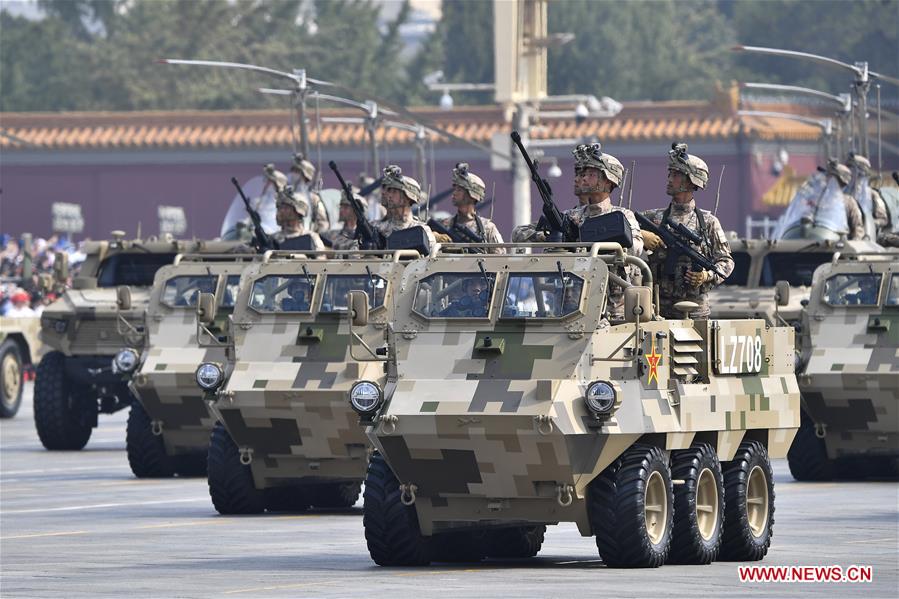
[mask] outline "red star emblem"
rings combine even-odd
[[[649,371],[647,385],[652,383],[654,378],[658,384],[658,366],[660,363],[662,358],[662,354],[656,352],[655,343],[652,343],[652,353],[645,356],[649,367]]]

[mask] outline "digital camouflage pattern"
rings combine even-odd
[[[160,427],[167,455],[172,456],[206,450],[215,418],[209,412],[195,378],[197,364],[203,362],[226,362],[227,344],[207,344],[205,348],[198,345],[195,292],[215,293],[220,299],[216,318],[219,328],[225,328],[232,309],[240,275],[250,261],[262,258],[255,255],[234,255],[233,261],[204,261],[201,256],[185,256],[177,264],[161,268],[157,273],[147,309],[147,343],[140,365],[131,378],[131,389],[153,423]]]
[[[790,239],[773,240],[763,239],[729,239],[729,245],[735,265],[734,270],[724,283],[709,290],[708,297],[711,318],[752,318],[763,319],[771,326],[784,322],[799,328],[803,306],[801,302],[809,297],[812,275],[817,267],[831,260],[836,251],[844,255],[880,250],[879,246],[867,241],[845,241]],[[779,279],[790,283],[789,302],[785,305],[777,307],[775,285]]]
[[[691,260],[684,255],[679,258],[675,267],[673,277],[664,274],[664,267],[668,249],[661,247],[652,253],[649,260],[654,279],[659,284],[660,311],[664,317],[677,318],[683,315],[674,309],[674,304],[681,301],[691,301],[696,303],[699,307],[689,315],[693,318],[707,318],[710,312],[707,293],[711,288],[722,283],[724,279],[710,271],[711,280],[699,287],[692,287],[683,276],[691,269]],[[700,231],[699,222],[697,218],[695,199],[685,204],[670,203],[670,218],[672,222],[682,224],[704,239],[702,245],[692,245],[697,251],[712,260],[723,274],[730,275],[734,267],[727,238],[717,218],[709,211],[701,210],[705,227],[705,231]],[[657,225],[661,225],[666,208],[642,211],[642,215]]]
[[[441,220],[441,224],[448,229],[458,223],[458,225],[466,228],[475,234],[483,237],[485,243],[494,243],[498,244],[505,243],[498,228],[490,219],[478,216],[476,217],[481,221],[482,232],[474,218],[464,220],[460,219],[458,215],[454,215]],[[504,253],[504,248],[488,248],[487,253]]]
[[[247,267],[232,317],[234,363],[230,375],[210,406],[243,454],[251,456],[250,466],[257,489],[338,481],[361,481],[364,477],[368,454],[368,442],[346,397],[352,384],[361,379],[384,382],[382,362],[357,362],[350,358],[350,333],[345,311],[323,314],[321,308],[329,278],[347,275],[369,279],[369,273],[387,283],[383,306],[372,309],[369,326],[356,332],[372,347],[380,346],[391,313],[395,288],[403,266],[391,252],[370,253],[351,259],[304,260],[295,258],[276,258]],[[306,282],[306,273],[315,284],[310,305],[303,305],[305,312],[277,312],[275,302],[265,309],[267,300],[253,291],[257,283],[269,277],[297,277],[298,282]],[[346,292],[341,290],[334,297],[345,304]]]
[[[803,409],[822,435],[828,458],[881,455],[899,456],[899,304],[899,252],[844,257],[820,267],[815,273],[808,306],[802,319],[801,360],[798,377]]]
[[[584,494],[593,479],[638,440],[669,450],[686,448],[699,439],[711,443],[722,461],[731,460],[742,440],[755,439],[765,444],[772,459],[785,456],[799,423],[799,392],[793,369],[793,330],[788,327],[770,328],[761,320],[733,321],[657,320],[608,326],[603,320],[610,263],[624,259],[624,253],[593,256],[568,252],[525,255],[440,255],[411,262],[404,273],[389,338],[385,402],[365,432],[403,485],[416,486],[415,508],[422,534],[429,536],[462,524],[492,525],[576,522],[582,535],[592,535]],[[509,308],[501,305],[509,279],[519,275],[556,277],[560,267],[571,285],[582,285],[582,292],[565,298],[570,314],[561,318],[499,317]],[[447,301],[453,289],[436,290],[428,278],[447,272],[482,277],[478,262],[495,281],[486,318],[454,318],[426,317],[420,306]],[[586,409],[583,397],[588,383],[607,380],[618,393],[611,417],[599,422]],[[720,374],[734,365],[734,339],[758,339],[757,373]],[[570,494],[571,504],[561,505]]]

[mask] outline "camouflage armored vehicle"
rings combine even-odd
[[[821,239],[730,239],[729,244],[735,264],[734,271],[723,284],[708,291],[712,318],[761,318],[771,325],[787,323],[797,327],[800,323],[803,301],[808,298],[813,273],[817,267],[830,261],[836,252],[846,255],[881,250],[880,246],[870,241],[858,241]]]
[[[788,455],[790,470],[796,480],[829,480],[833,478],[896,477],[899,454],[899,252],[836,257],[816,270],[809,302],[804,312],[798,378],[802,399],[802,419],[799,431]]]
[[[203,399],[203,393],[197,389],[195,375],[197,363],[204,361],[224,362],[226,358],[228,328],[227,323],[236,298],[241,273],[258,255],[227,254],[223,255],[188,255],[176,257],[174,264],[160,268],[156,275],[146,312],[147,337],[143,353],[132,347],[123,348],[113,360],[113,370],[122,374],[123,380],[129,380],[136,400],[131,406],[126,435],[128,460],[134,474],[139,477],[167,477],[176,474],[205,475],[207,450],[214,421]],[[199,345],[196,317],[197,303],[201,293],[212,293],[219,300],[216,321],[201,331],[206,343]]]
[[[594,244],[589,251],[516,255],[439,255],[409,263],[400,286],[386,348],[386,385],[374,379],[357,381],[348,397],[375,448],[365,479],[364,529],[371,558],[380,565],[403,566],[491,557],[531,557],[541,549],[546,525],[574,521],[583,536],[595,536],[600,556],[609,567],[655,567],[667,562],[708,563],[718,558],[755,561],[766,556],[772,537],[774,493],[770,459],[784,457],[799,425],[799,394],[794,372],[793,328],[770,327],[760,320],[665,320],[655,317],[649,269],[643,261],[625,254],[618,244]],[[609,281],[626,284],[609,270],[623,264],[638,265],[648,286],[625,289],[626,323],[611,325],[603,318]],[[362,307],[352,313],[354,323],[363,324],[367,318]],[[687,313],[697,305],[688,302],[677,307]],[[353,293],[352,305],[364,306]]]
[[[392,298],[403,266],[400,257],[418,257],[417,251],[361,251],[349,260],[331,252],[317,252],[322,259],[307,259],[284,252],[268,253],[262,263],[247,267],[231,319],[234,365],[217,362],[203,362],[196,371],[197,383],[205,390],[213,414],[220,420],[213,430],[208,457],[208,479],[211,499],[219,513],[258,513],[264,510],[302,510],[311,506],[342,509],[356,503],[369,455],[367,440],[345,398],[349,387],[361,378],[383,382],[382,363],[359,363],[350,357],[349,328],[346,318],[348,290],[368,290],[372,319],[366,330],[359,332],[360,341],[370,347],[381,339],[392,309]]]
[[[45,346],[39,341],[40,319],[35,317],[0,317],[0,418],[13,418],[20,408],[24,388],[25,370],[39,360],[45,351]]]
[[[156,270],[173,261],[179,253],[194,252],[223,253],[237,246],[235,242],[180,241],[170,240],[125,240],[122,232],[114,232],[112,241],[88,242],[83,249],[87,256],[78,275],[60,298],[45,309],[41,317],[41,339],[50,349],[38,365],[34,394],[34,419],[40,440],[47,449],[78,450],[86,445],[101,413],[112,413],[129,406],[132,397],[120,375],[112,372],[111,360],[124,345],[141,351],[145,337],[143,316]],[[130,287],[131,305],[126,309],[117,309],[118,287]]]

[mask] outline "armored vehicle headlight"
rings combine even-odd
[[[350,392],[350,402],[354,410],[361,414],[369,414],[376,410],[380,405],[382,401],[382,392],[379,386],[373,382],[365,381],[359,381],[352,386]]]
[[[224,374],[221,368],[218,364],[206,362],[201,364],[196,371],[196,379],[197,383],[203,390],[212,391],[218,388],[223,383]]]
[[[130,348],[126,348],[119,351],[114,358],[112,364],[113,372],[117,373],[128,374],[134,371],[138,365],[139,357],[138,352]]]
[[[588,385],[585,396],[585,401],[588,409],[597,415],[604,415],[609,413],[612,409],[616,400],[616,393],[613,387],[607,381],[595,381]]]

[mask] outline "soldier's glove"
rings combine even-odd
[[[447,243],[452,243],[452,238],[448,235],[441,233],[435,232],[434,235],[437,242],[442,244]]]
[[[692,287],[696,288],[700,287],[712,279],[712,274],[706,270],[702,270],[697,272],[689,271],[685,274],[685,278]]]
[[[661,247],[662,248],[666,247],[660,236],[648,230],[642,230],[642,234],[644,243],[644,247],[646,250],[653,251]]]

